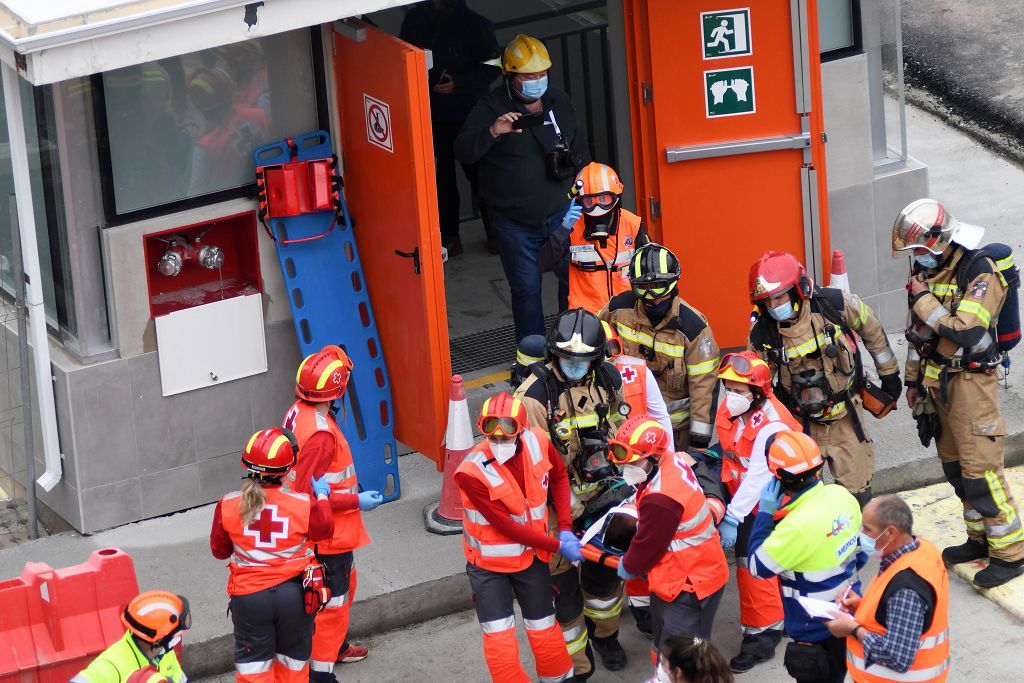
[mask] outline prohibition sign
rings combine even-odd
[[[364,93],[364,107],[367,138],[370,143],[393,153],[393,140],[389,105]]]

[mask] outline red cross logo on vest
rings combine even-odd
[[[286,538],[288,534],[288,517],[278,517],[277,506],[273,504],[267,504],[261,511],[259,516],[244,528],[244,535],[252,537],[257,548],[275,548],[278,540]]]
[[[632,366],[626,366],[619,371],[622,377],[624,382],[631,383],[636,379],[637,373]]]
[[[761,423],[765,421],[765,416],[763,412],[759,410],[751,417],[750,423],[750,427],[755,428],[762,424]]]

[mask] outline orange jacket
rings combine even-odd
[[[584,238],[585,220],[582,216],[573,227],[570,238],[569,255],[570,259],[568,308],[581,307],[595,314],[606,306],[611,297],[629,290],[628,267],[636,247],[642,224],[640,217],[624,209],[619,209],[616,232],[604,244]]]
[[[769,424],[781,421],[794,431],[802,431],[802,426],[775,396],[771,395],[762,407],[750,415],[742,432],[737,439],[738,420],[732,418],[726,408],[724,400],[720,402],[716,416],[716,428],[723,452],[722,480],[731,495],[735,495],[749,466],[753,446],[759,432]]]

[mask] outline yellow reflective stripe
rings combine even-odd
[[[622,323],[616,322],[616,327],[621,338],[649,347],[652,347],[655,351],[673,357],[682,357],[685,352],[685,347],[666,343],[661,341],[656,342],[651,336],[643,332],[635,331],[630,327]]]
[[[866,304],[862,300],[860,303],[860,310],[858,318],[854,321],[853,328],[859,331],[865,322],[866,323],[868,319],[870,311]]]
[[[1006,519],[1006,526],[1011,526],[1018,519],[1013,506],[1008,503],[1006,494],[999,480],[994,471],[989,470],[984,473],[995,503]],[[1015,530],[1001,537],[988,536],[988,542],[994,549],[1001,549],[1024,539],[1024,530],[1018,525]]]
[[[269,453],[267,457],[268,460],[273,460],[276,456],[280,448],[285,445],[289,443],[288,438],[282,434],[276,438],[271,447]]]
[[[712,359],[696,364],[686,364],[687,373],[692,376],[702,375],[717,369],[719,363],[718,359]]]
[[[826,346],[829,342],[823,333],[819,333],[816,337],[813,337],[807,341],[794,347],[785,349],[787,357],[791,359],[796,357],[805,356],[815,351],[821,346]]]
[[[584,611],[584,615],[592,619],[603,620],[611,619],[620,615],[624,602],[624,598],[620,595],[607,609],[600,609],[596,607],[590,607],[585,602]],[[598,601],[590,600],[590,604],[599,604],[604,605],[605,601]]]
[[[941,367],[930,362],[926,362],[925,369],[925,378],[930,379],[938,379],[940,375],[941,371]]]
[[[556,431],[559,427],[568,431],[572,429],[577,429],[589,427],[596,427],[599,421],[596,414],[589,414],[581,416],[570,417],[555,424]]]
[[[685,409],[677,412],[670,413],[670,421],[674,428],[677,428],[687,421],[690,416],[690,409]]]
[[[328,380],[337,368],[344,367],[344,363],[339,360],[334,360],[328,365],[322,373],[317,383],[316,389],[320,390],[324,388]]]
[[[667,261],[668,251],[665,249],[661,249],[659,252],[659,273],[664,274],[668,272]]]
[[[1013,253],[1005,258],[995,262],[996,270],[1002,271],[1014,266],[1015,263]]]
[[[262,430],[253,434],[247,444],[245,448],[245,452],[248,453],[251,449],[253,447],[254,443],[257,438],[262,432]]]
[[[296,383],[298,383],[301,375],[302,370],[304,366],[313,356],[311,355],[303,359],[303,360],[300,364],[296,373]]]
[[[569,655],[573,655],[584,650],[588,642],[588,632],[582,623],[568,629],[563,629],[563,635]]]
[[[661,428],[661,424],[654,420],[646,420],[637,427],[634,430],[629,440],[629,445],[634,445],[638,442],[640,437],[647,428],[650,427]]]
[[[940,283],[929,283],[928,287],[930,292],[937,297],[941,297],[949,295],[955,295],[958,291],[958,286],[954,283],[948,283],[944,284]]]
[[[515,417],[518,413],[520,408],[521,402],[519,398],[514,398],[511,409],[511,415]]]
[[[845,400],[832,406],[829,410],[824,413],[824,417],[828,418],[833,417],[846,409]]]
[[[676,345],[669,344],[662,342],[654,342],[654,348],[655,352],[659,352],[671,357],[682,357],[685,352],[685,347]]]
[[[956,310],[958,314],[962,312],[972,314],[980,320],[986,327],[990,325],[991,321],[991,314],[978,302],[964,300],[959,303]]]

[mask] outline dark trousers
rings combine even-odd
[[[234,629],[235,643],[234,660],[239,673],[260,663],[266,663],[266,671],[275,660],[293,670],[303,668],[310,657],[314,622],[314,616],[306,614],[302,586],[297,581],[287,581],[279,585],[250,594],[231,596],[230,609]]]
[[[433,131],[436,183],[438,195],[438,205],[440,232],[444,237],[458,237],[460,229],[460,198],[456,166],[457,162],[453,153],[454,140],[462,124],[435,123]],[[464,173],[470,185],[473,200],[478,201],[478,164],[461,164]],[[486,233],[491,234],[489,223],[486,212],[480,211]]]
[[[538,262],[540,249],[552,231],[560,226],[564,214],[561,210],[549,216],[542,225],[536,226],[527,225],[508,218],[496,211],[487,209],[494,235],[497,241],[503,269],[511,291],[511,303],[517,344],[527,335],[545,335],[544,314],[542,300],[542,274]],[[560,311],[567,308],[569,254],[567,250],[563,263],[554,270],[559,283],[558,294]]]
[[[816,643],[790,642],[786,649],[785,664],[787,671],[799,683],[844,683],[847,674],[846,651],[846,639],[831,636]]]
[[[474,604],[479,621],[485,623],[513,615],[513,600],[519,603],[524,620],[540,620],[553,616],[555,611],[554,604],[555,599],[547,564],[535,559],[528,568],[518,572],[502,573],[485,570],[467,562],[467,573],[473,594]]]
[[[652,643],[660,652],[666,639],[674,635],[694,635],[710,639],[713,626],[713,622],[724,593],[725,587],[701,600],[693,593],[683,591],[671,602],[663,600],[652,592],[651,599]]]

